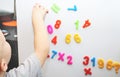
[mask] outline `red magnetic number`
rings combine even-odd
[[[90,26],[92,24],[88,21],[90,20],[86,20],[84,26],[83,24],[83,28],[86,28]]]
[[[54,37],[51,41],[55,46],[57,42],[57,36],[54,36]]]
[[[59,28],[61,24],[61,20],[57,20],[55,26],[53,26],[57,29],[59,29]]]
[[[88,65],[89,63],[89,58],[90,57],[86,56],[84,58],[85,62],[84,60],[83,63],[84,65]]]

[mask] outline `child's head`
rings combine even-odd
[[[0,29],[0,73],[5,72],[7,70],[9,61],[10,61],[11,55],[11,48],[8,42],[6,41],[4,36],[2,32],[1,31]]]

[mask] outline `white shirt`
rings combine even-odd
[[[29,57],[17,68],[15,68],[13,69],[8,72],[7,71],[5,77],[42,77],[41,72],[41,67],[40,62],[35,53],[33,54]]]

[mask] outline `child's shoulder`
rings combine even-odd
[[[16,68],[12,69],[8,72],[6,73],[5,77],[38,77],[36,76],[41,77],[41,66],[40,62],[35,53],[34,53],[32,54],[22,63],[20,63],[20,65]]]

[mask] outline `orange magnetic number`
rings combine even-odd
[[[61,24],[61,20],[57,20],[55,26],[53,26],[57,29],[59,29],[59,28]]]
[[[120,68],[120,63],[119,62],[115,62],[114,61],[113,66],[115,69],[115,70],[117,74]]]
[[[104,68],[104,59],[100,58],[98,60],[98,66],[100,69]]]
[[[106,66],[107,69],[110,70],[113,68],[113,61],[112,60],[108,60]]]

